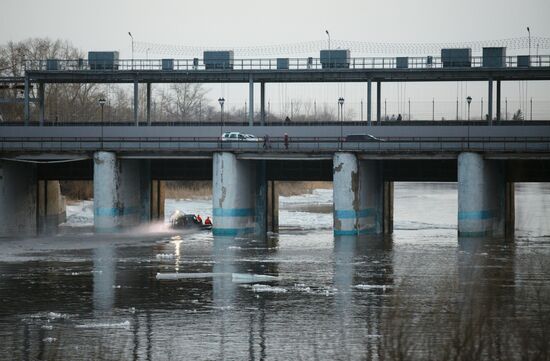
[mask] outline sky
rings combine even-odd
[[[119,50],[121,58],[129,58],[131,54],[131,42],[127,31],[131,31],[136,41],[165,44],[203,46],[256,46],[300,42],[326,39],[325,29],[329,30],[333,39],[397,43],[411,42],[418,43],[474,41],[513,38],[527,35],[526,26],[530,27],[532,36],[550,37],[550,0],[544,0],[368,0],[280,0],[273,2],[254,0],[211,1],[163,0],[102,0],[86,1],[64,0],[0,0],[0,44],[32,37],[45,37],[68,40],[83,50]],[[419,101],[427,101],[438,95],[450,101],[459,95],[458,88],[465,85],[449,84],[444,89],[439,85],[421,87],[411,84],[405,95]],[[312,89],[310,98],[318,98],[319,102],[328,101],[344,89],[351,101],[358,103],[364,98],[363,91],[352,85],[345,86],[332,84],[326,90]],[[548,83],[527,84],[528,97],[534,96],[537,102],[550,102]],[[403,98],[399,85],[388,83],[385,94],[397,102],[397,95]],[[469,94],[479,100],[486,92],[486,86],[471,84]],[[290,86],[286,97],[272,100],[283,102],[304,92],[303,87]],[[235,92],[239,101],[246,98],[246,89],[239,86],[230,86],[226,92]],[[509,89],[511,98],[523,94],[515,85],[502,88],[506,93]],[[271,89],[271,94],[282,93],[280,87]],[[213,89],[213,98],[220,92]]]

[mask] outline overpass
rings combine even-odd
[[[488,67],[482,57],[473,57],[469,66],[448,67],[438,57],[407,58],[407,66],[400,65],[397,58],[352,58],[346,67],[325,67],[318,58],[290,59],[288,67],[280,70],[275,59],[236,59],[230,68],[208,69],[200,59],[174,60],[172,68],[166,69],[160,60],[119,60],[116,65],[95,67],[83,60],[29,61],[23,78],[3,79],[3,83],[24,87],[24,122],[0,124],[0,235],[34,234],[42,216],[48,217],[48,181],[64,179],[94,179],[94,223],[97,231],[111,231],[162,217],[162,179],[213,180],[214,233],[221,235],[252,233],[263,235],[269,230],[276,230],[277,195],[274,180],[332,180],[334,185],[334,231],[336,235],[391,233],[393,218],[393,181],[458,181],[458,231],[461,236],[503,236],[513,232],[514,206],[514,182],[550,181],[550,122],[510,122],[501,120],[501,81],[550,80],[550,55],[528,57],[505,57],[500,67]],[[488,84],[488,118],[487,122],[429,121],[401,122],[383,121],[380,113],[382,83],[397,81],[482,81]],[[265,85],[269,82],[365,82],[367,86],[367,121],[288,123],[266,122]],[[172,82],[229,83],[249,83],[249,118],[240,123],[157,123],[150,116],[151,84]],[[44,90],[49,83],[130,83],[134,85],[134,119],[127,124],[93,121],[61,124],[45,121]],[[250,133],[260,138],[258,142],[230,142],[221,140],[221,133],[231,131]],[[142,83],[147,86],[146,119],[138,119],[138,88]],[[254,120],[254,83],[260,83],[260,122]],[[371,88],[374,81],[377,87],[376,118],[372,116]],[[30,102],[38,103],[38,121],[30,120]],[[30,88],[38,87],[37,98],[30,98]],[[493,98],[493,86],[496,81],[496,103]],[[365,135],[363,141],[349,135]]]

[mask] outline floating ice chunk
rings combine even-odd
[[[272,293],[286,293],[287,289],[281,287],[277,287],[261,284],[255,284],[253,285],[252,286],[252,290],[257,293],[269,292]]]
[[[46,343],[52,343],[57,341],[57,338],[49,337],[47,337],[42,340],[42,341]]]
[[[87,324],[77,325],[74,327],[78,328],[85,329],[108,328],[125,329],[129,329],[130,325],[130,321],[123,321],[125,322],[115,323],[99,323]]]
[[[391,286],[387,285],[375,285],[361,284],[357,284],[359,285],[355,285],[354,288],[363,290],[367,290],[380,289],[384,291],[387,289],[391,288]]]
[[[280,278],[275,276],[263,275],[243,273],[232,273],[232,282],[237,283],[247,283],[266,282],[270,282],[280,280]]]
[[[69,318],[68,315],[54,312],[50,312],[47,314],[47,318],[52,319],[50,320],[59,319],[65,319]]]
[[[170,260],[175,258],[175,255],[173,254],[166,253],[156,254],[156,259],[161,260],[167,259]]]
[[[225,273],[157,273],[156,275],[156,279],[159,280],[172,280],[185,279],[208,278],[212,278],[218,276],[226,276],[229,274]]]

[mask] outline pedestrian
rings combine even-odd
[[[397,121],[402,121],[402,115],[400,114],[398,114],[397,119]]]
[[[289,145],[289,138],[287,133],[284,133],[284,143],[285,149],[288,149]]]
[[[291,120],[288,116],[286,116],[285,121],[285,123],[289,124]]]
[[[265,149],[269,149],[270,147],[269,139],[269,135],[267,133],[264,137],[264,141],[263,148]]]

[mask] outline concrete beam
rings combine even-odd
[[[488,81],[488,105],[487,103],[488,109],[488,117],[489,125],[492,125],[493,115],[493,81],[492,79]]]
[[[25,76],[24,91],[24,121],[25,125],[28,125],[30,121],[30,82],[28,74]]]
[[[372,116],[372,83],[370,78],[367,83],[367,125],[370,126],[371,126]]]
[[[501,81],[499,80],[497,80],[496,85],[496,120],[501,120]]]
[[[377,83],[377,119],[378,125],[381,125],[381,87],[381,83],[379,80]]]
[[[267,206],[267,232],[279,233],[279,191],[276,182],[272,180],[268,181]]]
[[[262,126],[265,125],[266,120],[265,103],[265,82],[261,82],[261,99],[260,97],[261,105],[261,111],[260,109],[261,115],[261,124]]]
[[[39,116],[39,121],[40,125],[43,125],[45,118],[45,83],[41,82],[38,87],[38,96],[40,113]]]
[[[3,161],[0,160],[0,237],[17,237],[32,236],[36,235],[37,229],[37,187],[36,168],[35,164],[17,162]]]
[[[139,124],[139,101],[138,84],[139,84],[137,80],[134,80],[134,89],[133,104],[134,122],[136,126]]]
[[[151,83],[147,83],[146,88],[146,117],[147,125],[151,125]]]
[[[165,207],[165,182],[160,180],[152,180],[151,193],[151,219],[155,221],[163,221],[165,215],[164,211]]]
[[[38,183],[38,202],[37,206],[38,214],[38,233],[47,234],[53,234],[57,233],[58,225],[66,221],[66,203],[65,198],[61,193],[60,185],[59,181],[40,180]]]
[[[249,100],[248,105],[249,109],[248,112],[248,116],[249,126],[253,126],[254,118],[254,81],[252,75],[250,75],[249,78]]]

